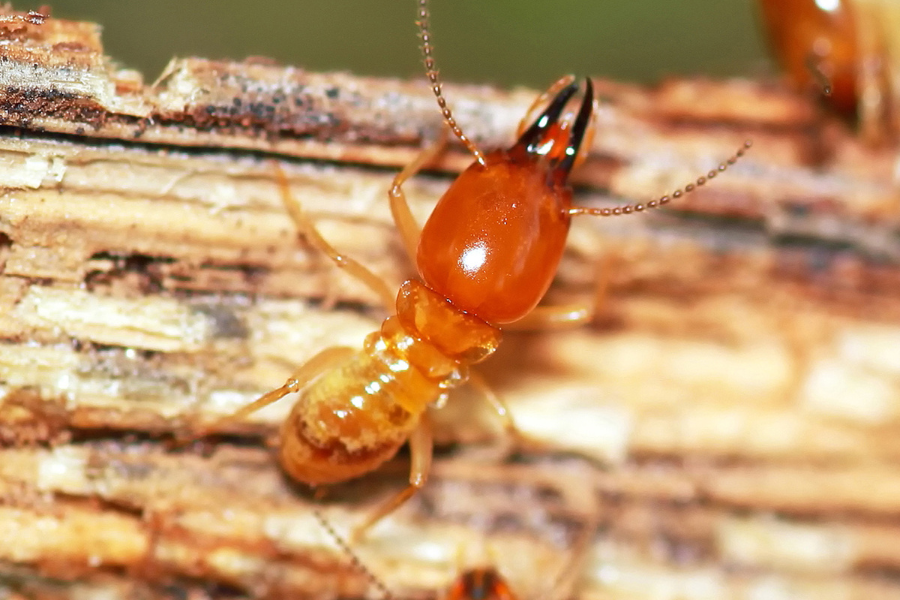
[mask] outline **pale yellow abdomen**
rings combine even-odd
[[[342,365],[322,375],[306,388],[282,428],[280,455],[281,464],[287,473],[297,480],[312,485],[345,481],[369,472],[394,456],[418,424],[423,410],[442,393],[441,380],[430,380],[404,358],[405,352],[376,333],[367,338],[366,347]]]

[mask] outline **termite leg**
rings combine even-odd
[[[551,330],[575,328],[591,322],[598,311],[597,304],[585,301],[568,304],[558,305],[540,306],[518,321],[504,325],[503,330],[524,331],[532,331]]]
[[[561,305],[538,306],[527,315],[518,321],[503,325],[504,330],[526,331],[570,329],[584,325],[593,321],[596,316],[601,313],[608,297],[609,277],[611,270],[611,259],[609,255],[605,255],[597,264],[594,291],[589,300]]]
[[[404,490],[379,507],[359,526],[354,529],[351,539],[354,543],[363,538],[368,530],[379,521],[399,508],[426,484],[431,467],[433,450],[433,436],[431,424],[427,414],[423,414],[419,424],[410,436],[408,441],[410,449],[411,463],[410,467],[409,484]]]
[[[275,163],[275,173],[283,203],[299,232],[306,241],[323,253],[340,268],[366,285],[377,295],[388,313],[393,313],[395,305],[395,294],[392,289],[384,280],[369,269],[354,259],[338,252],[335,248],[324,239],[316,228],[314,223],[306,213],[301,204],[291,193],[289,183],[283,170]]]
[[[482,375],[476,372],[470,372],[469,377],[469,384],[479,392],[496,413],[502,422],[507,434],[514,440],[519,440],[523,437],[520,431],[516,425],[513,417],[508,407],[499,395],[496,394]]]
[[[192,432],[186,437],[176,439],[180,443],[187,443],[193,440],[201,438],[231,422],[241,420],[253,413],[274,403],[291,393],[298,392],[312,380],[331,368],[344,361],[356,352],[353,348],[342,346],[333,346],[324,349],[309,359],[292,373],[281,387],[264,394],[252,402],[200,429]]]
[[[445,126],[441,131],[439,138],[427,146],[400,172],[394,178],[388,193],[391,211],[395,224],[401,235],[405,249],[412,263],[416,264],[416,259],[421,228],[410,211],[409,205],[401,186],[409,179],[415,175],[425,166],[434,160],[443,149],[446,143],[449,131]]]
[[[570,560],[564,566],[557,576],[547,596],[548,600],[564,600],[571,597],[591,548],[591,544],[595,538],[601,515],[597,504],[593,484],[584,486],[571,486],[564,490],[564,494],[570,502],[575,502],[584,516],[585,521],[571,548]]]
[[[516,139],[520,138],[527,128],[534,122],[535,114],[550,98],[554,97],[561,91],[573,83],[575,79],[574,75],[566,75],[561,77],[535,99],[526,112],[519,124],[516,133]]]

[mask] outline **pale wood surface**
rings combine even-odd
[[[577,223],[553,298],[561,301],[590,293],[598,259],[609,296],[595,325],[573,332],[512,334],[483,372],[507,402],[528,441],[510,461],[499,423],[478,398],[464,390],[436,413],[441,445],[433,479],[412,505],[378,527],[358,551],[364,563],[400,597],[428,597],[465,565],[487,559],[498,564],[524,598],[540,597],[555,575],[595,498],[601,524],[578,591],[581,598],[893,598],[900,595],[900,295],[897,151],[866,148],[808,101],[767,82],[672,81],[652,89],[597,82],[606,97],[591,157],[580,173],[579,203],[647,200],[702,175],[752,136],[755,146],[743,163],[665,213]],[[382,319],[371,295],[298,240],[278,200],[270,160],[276,159],[325,237],[396,284],[411,273],[389,217],[385,193],[395,168],[435,135],[441,122],[425,84],[312,73],[272,65],[177,61],[154,87],[110,66],[93,26],[50,19],[38,26],[7,15],[0,77],[0,249],[0,589],[40,598],[119,597],[378,597],[378,591],[340,554],[312,517],[313,497],[283,479],[267,446],[289,406],[275,405],[206,444],[171,451],[165,436],[215,419],[281,382],[293,366],[328,344],[358,344]],[[463,124],[484,147],[507,143],[534,92],[446,86]],[[403,458],[367,479],[333,489],[323,510],[343,532],[404,483]],[[416,216],[423,220],[450,178],[434,173],[407,186]],[[453,149],[437,170],[450,173],[464,165],[465,155]]]

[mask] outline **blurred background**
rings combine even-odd
[[[542,88],[565,72],[650,83],[665,75],[700,74],[711,76],[758,75],[774,72],[760,37],[755,0],[432,0],[432,28],[439,67],[448,81]],[[363,75],[410,77],[421,75],[413,0],[240,0],[155,0],[147,2],[124,2],[120,0],[56,0],[49,3],[55,17],[101,23],[106,53],[127,67],[139,69],[152,82],[172,56],[242,59],[248,56],[263,56],[312,70],[346,70]],[[13,2],[17,10],[37,9],[43,2]]]

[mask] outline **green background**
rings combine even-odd
[[[756,75],[773,72],[759,30],[755,0],[433,0],[431,4],[433,31],[439,68],[447,80],[543,88],[564,72],[646,82],[671,74]],[[313,70],[347,70],[360,74],[410,77],[421,73],[415,26],[414,0],[273,0],[269,1],[127,0],[59,0],[51,3],[54,17],[100,22],[107,54],[126,66],[141,70],[149,81],[154,79],[171,56],[196,56],[239,59],[255,54]],[[42,2],[15,2],[16,9],[36,9]]]

